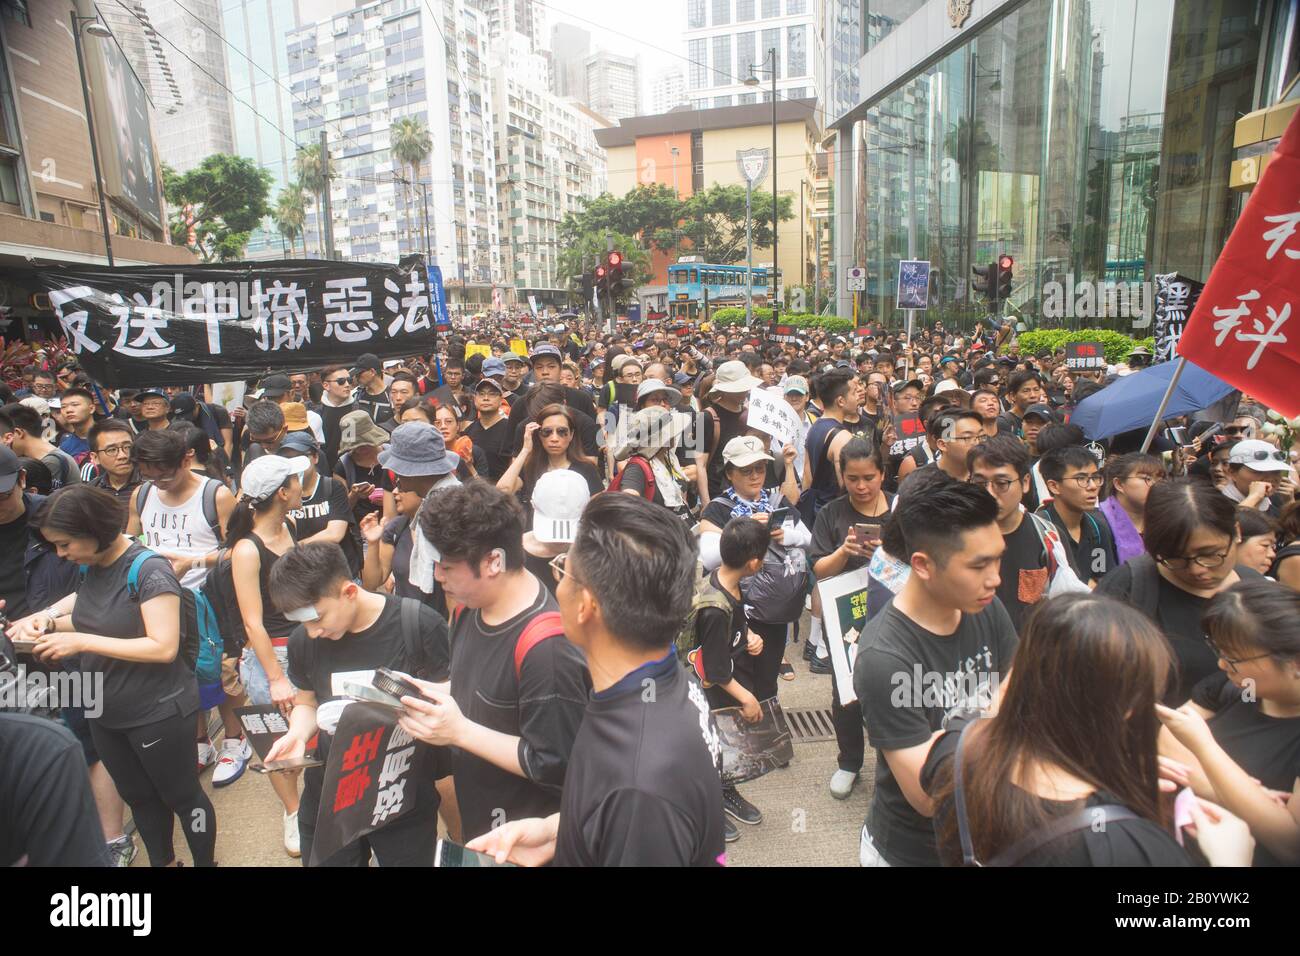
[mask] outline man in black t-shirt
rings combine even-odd
[[[696,680],[679,665],[674,644],[676,625],[690,610],[694,581],[695,546],[685,526],[668,511],[632,496],[606,495],[595,498],[584,513],[573,545],[559,571],[559,605],[566,632],[585,653],[597,679],[570,757],[558,814],[510,822],[471,842],[471,848],[526,866],[552,862],[561,866],[709,866],[724,862],[723,811],[720,779],[721,750],[705,696]]]
[[[476,449],[482,448],[486,456],[487,466],[485,477],[495,483],[509,467],[511,460],[510,429],[507,419],[499,412],[505,392],[498,378],[486,375],[477,384],[474,391],[474,401],[478,417],[464,430]],[[484,363],[485,369],[490,361],[500,362],[498,360],[489,360]]]
[[[1039,510],[1039,515],[1051,521],[1060,533],[1070,565],[1081,581],[1099,583],[1118,563],[1113,533],[1105,516],[1098,508],[1098,499],[1103,477],[1091,452],[1081,446],[1066,446],[1048,452],[1039,460],[1039,469],[1053,500]]]
[[[439,681],[447,678],[449,653],[446,621],[430,608],[420,605],[418,633],[411,633],[402,618],[403,598],[371,593],[352,581],[350,569],[340,547],[327,541],[297,546],[279,559],[272,568],[271,589],[281,613],[301,623],[288,638],[288,675],[296,691],[287,734],[277,740],[265,758],[269,761],[304,757],[308,741],[319,732],[317,754],[328,762],[333,722],[325,729],[318,726],[318,708],[343,696],[343,680],[368,685],[376,668],[392,668],[422,680]],[[433,778],[444,775],[445,754],[417,745],[405,793],[415,805],[395,821],[364,836],[321,863],[326,866],[367,866],[372,850],[382,866],[432,866],[440,799]],[[314,767],[305,771],[298,823],[303,865],[310,861],[326,768]]]
[[[421,509],[418,532],[434,552],[435,578],[443,586],[448,602],[464,605],[453,618],[450,688],[425,687],[428,700],[411,702],[400,726],[428,743],[452,748],[452,767],[465,838],[474,838],[510,820],[550,815],[560,808],[560,790],[592,683],[580,650],[566,639],[554,597],[524,566],[522,511],[515,498],[486,483],[477,481],[437,492],[436,506]]]
[[[312,541],[328,541],[341,545],[355,578],[360,573],[362,554],[360,531],[349,499],[347,485],[342,480],[318,473],[317,464],[320,460],[318,444],[309,432],[291,432],[284,439],[276,453],[282,457],[306,457],[310,465],[302,480],[303,488],[302,507],[289,513],[295,524],[296,539],[300,544]]]
[[[994,703],[1001,680],[1006,680],[1017,639],[1012,623],[996,594],[1004,543],[996,522],[997,504],[989,495],[967,483],[945,482],[901,496],[893,517],[902,529],[910,576],[900,592],[864,627],[854,670],[854,689],[862,705],[867,735],[877,752],[875,793],[860,841],[860,860],[864,866],[939,865],[931,819],[934,807],[919,780],[930,747],[952,714],[989,709]]]

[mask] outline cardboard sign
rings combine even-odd
[[[511,352],[525,358],[529,355],[526,341],[522,339],[512,338],[509,343]]]
[[[787,444],[796,444],[800,431],[800,424],[798,416],[779,389],[767,389],[760,387],[750,391],[747,421],[749,427],[758,429],[769,435],[783,447]]]
[[[267,754],[274,743],[288,731],[288,722],[277,706],[273,705],[256,705],[236,708],[235,713],[240,721],[246,737],[258,757],[264,762]]]
[[[783,344],[799,344],[800,340],[798,328],[793,326],[781,324],[772,326],[767,340]]]
[[[857,700],[853,685],[853,669],[858,649],[858,638],[867,619],[867,594],[869,582],[868,568],[864,566],[858,570],[840,574],[819,582],[817,586],[823,610],[824,632],[834,673],[840,705],[847,705]]]
[[[1097,342],[1068,342],[1065,346],[1067,368],[1071,370],[1089,371],[1104,370],[1107,366],[1104,346]]]
[[[925,427],[918,415],[907,416],[895,415],[893,423],[897,438],[890,449],[891,456],[902,456],[925,441]]]
[[[485,358],[491,357],[491,347],[487,344],[468,343],[465,348],[465,358],[467,359],[474,355],[481,355]]]
[[[928,310],[928,299],[930,268],[930,262],[926,260],[902,260],[899,264],[897,291],[897,308],[909,310]]]

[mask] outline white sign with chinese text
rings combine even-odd
[[[774,444],[779,443],[781,447],[797,442],[800,431],[800,422],[797,414],[779,389],[766,389],[759,387],[750,392],[747,422],[749,427],[759,429],[773,438]]]

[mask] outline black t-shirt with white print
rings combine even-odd
[[[995,597],[979,614],[963,614],[955,632],[940,636],[918,626],[890,602],[864,626],[854,670],[854,689],[862,705],[864,724],[871,743],[877,752],[875,792],[866,825],[876,848],[890,865],[934,866],[939,864],[932,821],[911,807],[882,751],[903,750],[926,743],[936,731],[944,729],[949,716],[988,707],[1000,681],[1009,673],[1018,636],[1002,602]]]

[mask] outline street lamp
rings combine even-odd
[[[110,268],[115,265],[111,242],[108,211],[93,120],[89,89],[85,69],[81,39],[83,30],[86,35],[99,39],[112,38],[113,34],[107,26],[93,16],[80,16],[73,10],[70,15],[76,55],[82,88],[96,182],[107,261]]]
[[[771,165],[773,209],[772,214],[772,225],[773,231],[772,244],[773,260],[770,281],[772,296],[772,319],[774,323],[778,320],[779,308],[776,297],[776,275],[778,267],[778,255],[777,154],[777,81],[778,77],[777,60],[777,48],[773,47],[768,50],[764,58],[764,64],[771,60],[770,68],[765,66],[756,68],[752,63],[749,68],[750,75],[743,81],[746,86],[760,87],[759,74],[770,75],[772,80],[772,150]]]

